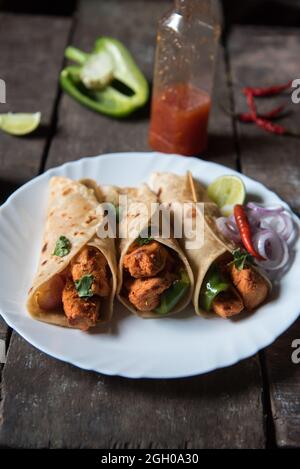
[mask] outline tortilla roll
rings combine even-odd
[[[84,329],[110,319],[113,312],[113,305],[117,284],[117,270],[115,244],[115,240],[110,238],[99,238],[97,234],[97,228],[104,218],[99,192],[97,194],[91,184],[72,180],[64,177],[52,177],[49,183],[49,195],[44,234],[38,269],[29,292],[27,307],[29,313],[35,319],[60,326]],[[93,284],[97,278],[97,272],[92,270],[96,266],[105,273],[106,289],[104,284],[95,288],[95,295],[91,297],[79,297],[75,285],[85,273],[92,274],[87,276],[91,283],[89,296],[93,294]],[[60,251],[56,251],[58,243],[61,238],[67,242],[67,249]],[[81,314],[86,314],[84,325],[75,311],[82,306]],[[69,305],[73,309],[67,318],[65,307]]]
[[[182,311],[189,303],[191,299],[194,283],[192,270],[186,257],[176,240],[172,237],[172,233],[167,237],[163,237],[161,231],[161,217],[154,217],[159,204],[156,195],[144,184],[137,188],[119,188],[111,186],[103,186],[106,199],[119,206],[119,212],[121,216],[119,227],[119,243],[118,247],[119,255],[118,281],[117,294],[120,301],[128,310],[142,318],[159,318]],[[179,272],[186,278],[186,288],[180,299],[163,314],[159,313],[161,306],[162,296],[177,284],[177,289],[180,285]],[[146,238],[150,225],[154,232],[150,238]],[[126,207],[122,201],[119,196],[127,196]],[[136,241],[144,238],[141,245]]]
[[[179,241],[182,248],[185,252],[189,262],[193,270],[195,281],[195,286],[193,294],[193,304],[197,315],[206,317],[210,317],[214,314],[205,310],[200,304],[200,294],[206,275],[210,268],[226,257],[232,259],[232,253],[237,247],[234,243],[222,236],[217,229],[215,222],[216,218],[220,216],[219,208],[208,198],[204,187],[197,181],[190,177],[189,173],[181,176],[170,173],[153,173],[150,178],[149,183],[150,188],[157,194],[161,202],[169,205],[175,221],[177,216],[176,204],[203,202],[203,210],[197,209],[198,216],[202,219],[203,237],[203,243],[196,248],[190,249],[188,244],[190,240],[183,236]],[[230,279],[230,294],[224,292],[219,299],[224,299],[223,304],[228,303],[227,316],[226,315],[226,308],[221,308],[220,301],[215,305],[214,312],[223,317],[228,317],[234,314],[233,312],[234,308],[230,309],[228,301],[231,295],[232,303],[237,306],[236,312],[240,312],[240,302],[249,309],[249,302],[248,304],[238,286],[243,284],[237,281],[237,275],[234,270],[235,278]],[[263,279],[267,289],[260,297],[261,301],[271,289],[271,284],[269,280],[256,266],[251,266],[251,271],[256,272],[259,279]],[[197,233],[193,233],[195,238]]]

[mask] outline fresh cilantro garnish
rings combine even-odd
[[[153,239],[154,238],[149,237],[145,237],[139,236],[135,241],[140,245],[138,246],[142,246],[150,243]]]
[[[89,297],[93,296],[93,293],[91,289],[94,280],[94,276],[92,275],[83,275],[79,280],[75,281],[75,286],[79,297]]]
[[[68,255],[71,249],[71,243],[69,239],[64,236],[60,236],[57,241],[56,244],[53,254],[60,257],[64,257],[64,256]]]
[[[252,264],[253,262],[253,256],[246,251],[243,250],[239,248],[238,248],[233,251],[233,260],[227,264],[230,265],[234,264],[236,268],[240,271],[245,267],[245,264]]]
[[[135,242],[139,244],[139,246],[142,246],[150,243],[153,239],[154,238],[150,235],[154,233],[154,229],[152,226],[148,226],[141,231],[140,235],[136,238]]]

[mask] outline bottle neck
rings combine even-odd
[[[218,0],[175,0],[175,8],[177,12],[183,16],[196,17],[202,19],[200,20],[209,24],[213,24],[220,23],[220,6]]]
[[[175,0],[175,6],[176,10],[180,11],[184,11],[187,9],[191,9],[195,7],[195,5],[200,3],[202,1],[200,0]]]

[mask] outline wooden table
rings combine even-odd
[[[273,344],[253,357],[231,367],[193,378],[172,380],[132,380],[84,371],[45,355],[26,342],[0,321],[0,356],[2,363],[1,390],[0,443],[2,447],[66,448],[233,448],[300,447],[300,365],[291,363],[292,340],[300,337],[300,321],[296,323]],[[124,41],[147,76],[151,81],[157,20],[170,4],[168,0],[110,0],[109,2],[81,1],[73,17],[35,16],[0,13],[0,73],[7,85],[7,105],[1,104],[1,111],[42,111],[43,125],[37,133],[22,139],[0,134],[0,191],[1,203],[18,186],[49,168],[84,156],[116,151],[147,150],[148,109],[124,121],[112,120],[87,110],[61,92],[58,85],[58,74],[64,63],[63,52],[68,43],[89,51],[95,38],[100,35],[111,35]],[[234,168],[264,183],[287,201],[297,213],[300,208],[300,188],[299,141],[289,137],[280,137],[265,133],[252,125],[240,124],[220,111],[219,102],[233,110],[245,110],[245,103],[240,89],[242,85],[263,84],[285,81],[299,75],[300,30],[256,27],[236,27],[231,33],[219,58],[215,84],[215,104],[210,121],[210,146],[205,158]],[[290,105],[295,113],[283,121],[300,130],[300,105]]]

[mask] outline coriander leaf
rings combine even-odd
[[[135,241],[141,246],[148,244],[154,239],[150,237],[143,237],[139,236]]]
[[[243,251],[243,250],[239,248],[233,251],[233,260],[227,264],[230,265],[234,264],[236,268],[240,271],[244,269],[246,263],[247,264],[252,264],[253,262],[253,256],[246,251]]]
[[[68,255],[71,249],[71,243],[69,239],[64,236],[60,236],[57,241],[56,244],[53,254],[54,255],[61,257]]]
[[[83,275],[79,280],[75,281],[75,286],[79,297],[89,297],[93,296],[93,293],[91,289],[94,280],[94,276],[92,275]]]

